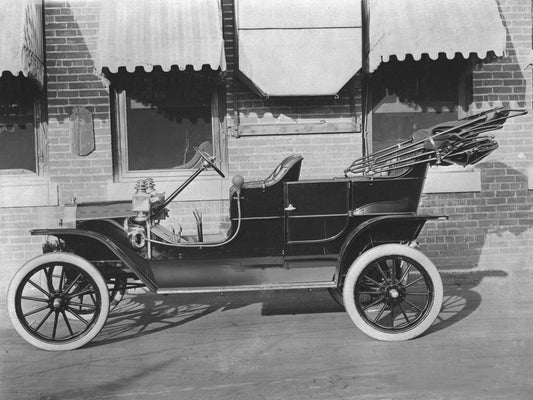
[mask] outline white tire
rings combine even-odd
[[[441,309],[443,298],[443,285],[438,271],[430,259],[418,250],[399,244],[385,244],[373,248],[365,252],[356,259],[350,267],[344,282],[343,295],[345,309],[356,326],[367,335],[377,340],[390,341],[400,341],[412,339],[422,334],[433,324]]]
[[[17,332],[29,343],[41,349],[52,351],[74,350],[90,342],[103,328],[109,312],[109,300],[108,287],[100,272],[88,261],[78,256],[67,253],[54,252],[41,255],[29,261],[18,270],[10,284],[7,297],[8,312],[12,323]],[[88,298],[82,302],[77,299]],[[88,311],[83,313],[79,310]]]

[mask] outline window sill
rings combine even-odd
[[[423,193],[448,193],[471,192],[477,192],[481,191],[481,174],[480,170],[453,166],[443,167],[430,168],[425,183]]]
[[[120,183],[135,184],[136,180],[152,177],[156,183],[165,181],[178,182],[183,182],[193,174],[196,170],[195,168],[192,169],[173,169],[151,170],[146,170],[123,173],[120,175],[115,183]],[[213,180],[216,178],[220,179],[218,174],[211,169],[206,170],[208,171],[203,171],[194,181],[207,180]]]
[[[36,176],[28,177],[17,177],[16,180],[13,176],[7,177],[8,176],[0,177],[0,208],[25,207],[54,206],[58,206],[58,189],[57,184],[51,184],[48,179]]]
[[[198,201],[221,200],[227,200],[229,197],[228,191],[232,184],[230,178],[223,179],[216,175],[211,176],[205,175],[197,178],[179,194],[175,201]],[[117,182],[107,184],[107,200],[111,201],[126,200],[130,200],[134,193],[135,181],[129,182]],[[173,179],[155,178],[155,190],[159,192],[164,192],[167,197],[174,192],[186,179],[175,178]]]

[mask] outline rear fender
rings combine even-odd
[[[351,264],[360,254],[369,249],[378,245],[388,243],[408,243],[414,241],[418,236],[426,221],[438,219],[447,219],[447,216],[425,215],[386,215],[372,218],[357,226],[346,238],[340,250],[335,276],[335,281],[341,285],[343,277]]]
[[[40,229],[31,231],[31,235],[41,235],[54,236],[64,241],[67,247],[74,250],[77,255],[88,258],[90,253],[99,254],[106,254],[114,256],[119,260],[139,278],[150,290],[155,291],[157,288],[154,282],[153,274],[148,261],[124,244],[117,240],[97,232],[80,229]]]

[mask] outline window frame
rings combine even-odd
[[[48,127],[46,119],[46,92],[41,86],[38,93],[34,99],[34,125],[36,149],[35,148],[36,166],[36,172],[24,172],[26,173],[14,172],[19,170],[6,170],[0,171],[0,208],[40,207],[43,206],[57,206],[59,203],[58,185],[50,182],[49,169],[49,156]]]
[[[113,168],[114,182],[131,182],[148,177],[156,178],[160,180],[171,180],[174,178],[183,179],[189,176],[194,169],[161,169],[128,171],[128,164],[127,131],[127,110],[126,97],[127,89],[117,90],[111,83],[110,87],[112,107],[112,114],[113,120],[112,127],[113,149]],[[213,154],[220,163],[222,171],[227,172],[228,162],[225,152],[225,143],[223,139],[224,126],[226,122],[221,111],[221,98],[223,98],[221,91],[221,85],[217,83],[212,91],[210,100],[211,106],[211,124],[213,143]],[[203,173],[200,179],[207,177],[211,177],[217,174],[210,170]]]
[[[458,109],[458,118],[464,118],[471,115],[472,95],[471,91],[472,85],[472,60],[468,60],[466,67],[459,75],[458,86],[458,99],[457,103]],[[367,79],[364,79],[364,102],[363,107],[365,110],[363,113],[365,120],[363,132],[363,154],[367,155],[373,152],[372,130],[373,110],[372,104],[373,104],[371,85],[372,77],[367,75]],[[433,61],[438,62],[438,60],[434,60]]]
[[[25,170],[20,168],[16,169],[0,169],[0,184],[11,184],[23,179],[26,183],[35,180],[40,181],[48,175],[48,144],[46,132],[46,126],[43,120],[43,112],[45,101],[45,96],[42,88],[38,88],[38,93],[33,100],[33,117],[35,152],[35,172]]]
[[[481,189],[481,176],[480,171],[476,169],[471,165],[464,167],[457,165],[452,165],[448,166],[440,166],[429,169],[423,193],[446,193],[469,192],[479,192]],[[458,118],[464,118],[472,114],[472,96],[473,78],[472,74],[473,68],[473,62],[471,58],[467,63],[465,69],[459,74],[458,89]],[[371,77],[367,76],[364,80],[363,116],[365,118],[362,131],[363,138],[363,155],[371,154],[373,145],[372,140],[372,121],[373,117],[371,81]],[[443,186],[442,182],[447,182]]]

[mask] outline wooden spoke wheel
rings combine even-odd
[[[368,250],[355,260],[345,278],[343,293],[344,306],[356,326],[366,334],[378,340],[397,341],[412,339],[424,333],[433,323],[441,309],[443,296],[443,290],[441,278],[434,264],[421,252],[408,246],[396,244],[386,244]]]
[[[109,311],[109,292],[106,282],[98,270],[90,263],[82,258],[72,254],[55,252],[39,256],[26,263],[15,275],[9,287],[7,303],[10,319],[17,332],[27,341],[36,347],[46,350],[70,350],[78,348],[88,343],[99,333],[106,321]]]

